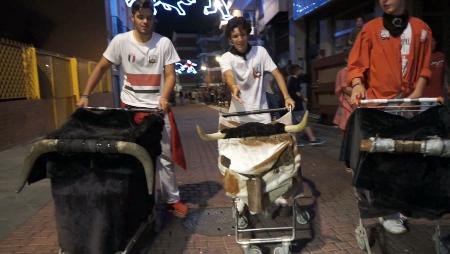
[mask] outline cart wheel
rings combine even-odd
[[[251,247],[250,245],[250,252],[248,253],[253,254],[262,254],[262,250],[257,246],[256,245],[252,245]]]
[[[248,227],[248,221],[246,217],[244,216],[240,216],[239,214],[238,221],[238,229],[244,229]]]
[[[286,246],[284,249],[283,246],[277,246],[275,249],[274,247],[273,254],[289,254],[291,253],[289,247],[289,246],[288,244],[286,249]]]
[[[358,247],[362,250],[365,251],[367,249],[366,242],[364,238],[364,236],[361,232],[357,231],[354,233],[356,233],[355,235]]]
[[[296,216],[297,223],[300,223],[298,224],[304,225],[308,223],[311,218],[311,216],[309,212],[305,210],[301,210],[303,211],[298,212]]]

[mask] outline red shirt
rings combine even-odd
[[[384,28],[382,18],[377,18],[369,22],[364,26],[359,34],[349,55],[348,62],[348,70],[347,83],[350,87],[351,81],[355,78],[361,78],[366,85],[367,89],[367,96],[369,99],[384,98],[394,98],[399,96],[406,97],[414,90],[417,81],[420,76],[429,79],[431,75],[430,65],[431,47],[431,41],[432,35],[431,30],[421,19],[410,17],[409,21],[412,31],[410,49],[408,57],[408,68],[402,76],[401,37],[394,37]]]
[[[444,84],[444,79],[446,67],[447,64],[445,60],[445,55],[441,52],[434,52],[431,56],[430,68],[432,72],[432,74],[427,86],[425,88],[423,93],[423,97],[444,97],[444,92],[443,88]]]

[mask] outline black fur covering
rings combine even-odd
[[[148,194],[145,173],[141,164],[136,158],[125,154],[70,153],[50,153],[42,155],[33,166],[29,182],[37,181],[46,174],[51,180],[52,193],[55,205],[55,214],[60,247],[66,252],[73,254],[95,254],[114,253],[118,251],[123,251],[141,223],[150,215],[154,204],[154,198]],[[133,118],[135,113],[117,110],[94,112],[79,108],[62,127],[47,136],[51,139],[79,139],[118,140],[136,143],[145,147],[154,161],[161,152],[160,140],[164,121],[160,115],[150,115],[139,125],[135,125]]]
[[[281,123],[270,124],[266,124],[254,122],[249,122],[251,123],[246,123],[235,128],[231,128],[223,129],[221,132],[225,134],[225,138],[239,138],[259,136],[268,136],[278,134],[285,133],[284,129],[285,125]]]
[[[359,191],[368,190],[369,195],[364,195],[359,205],[363,217],[368,217],[384,215],[399,211],[408,216],[419,217],[424,217],[432,219],[438,218],[444,214],[450,212],[450,158],[445,158],[412,153],[395,154],[383,153],[369,153],[359,152],[359,144],[361,140],[377,136],[381,138],[388,138],[410,140],[424,140],[432,136],[437,136],[448,139],[450,135],[450,115],[448,109],[443,106],[435,106],[409,119],[374,109],[359,109],[354,112],[349,120],[341,149],[341,160],[345,161],[355,172],[353,183]]]

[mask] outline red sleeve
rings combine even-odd
[[[427,26],[426,30],[422,30],[425,31],[428,33],[424,46],[424,50],[425,52],[422,66],[420,72],[419,76],[422,77],[426,78],[429,80],[430,79],[432,74],[431,71],[430,66],[432,50],[432,31]]]
[[[351,81],[355,78],[359,78],[364,79],[365,72],[369,69],[370,59],[370,50],[371,46],[370,44],[368,31],[367,27],[370,25],[365,25],[358,35],[351,50],[348,58],[348,62],[347,66],[348,68],[348,72],[346,82],[347,86],[351,86]]]

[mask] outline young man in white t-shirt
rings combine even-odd
[[[225,33],[231,45],[231,49],[222,55],[220,62],[221,69],[225,82],[228,86],[232,94],[232,98],[230,104],[229,112],[246,111],[264,109],[268,109],[267,97],[265,93],[267,89],[263,84],[263,73],[266,71],[272,73],[283,96],[286,107],[294,108],[294,102],[289,96],[284,78],[272,60],[265,48],[260,46],[249,46],[248,39],[251,29],[250,24],[242,17],[235,17],[228,21]],[[254,122],[269,123],[271,120],[270,114],[257,114],[253,115],[243,116],[233,119],[241,122]]]
[[[153,32],[153,6],[151,1],[136,1],[132,6],[132,14],[131,19],[134,25],[134,30],[115,36],[107,48],[88,80],[85,89],[77,106],[82,107],[88,106],[88,97],[103,75],[113,64],[120,65],[124,74],[122,91],[120,96],[123,104],[133,107],[150,108],[160,108],[166,112],[170,111],[169,99],[174,87],[176,78],[174,64],[180,60],[171,41],[167,38]],[[188,210],[187,206],[181,202],[178,187],[175,180],[174,165],[172,161],[169,142],[170,126],[167,115],[165,114],[165,124],[162,141],[162,154],[157,162],[157,168],[160,178],[162,198],[168,203],[169,208],[177,217],[185,217]]]

